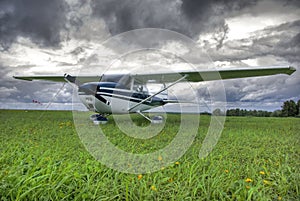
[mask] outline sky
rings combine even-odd
[[[139,50],[147,45],[159,49],[163,49],[190,60],[196,68],[201,68],[201,61],[187,50],[184,43],[179,40],[172,41],[172,37],[162,36],[156,29],[169,30],[183,38],[192,40],[196,46],[205,52],[206,61],[211,62],[210,66],[217,68],[287,65],[294,66],[297,70],[292,76],[280,75],[266,77],[228,80],[221,82],[225,89],[227,108],[262,109],[272,111],[280,108],[283,102],[291,99],[296,101],[300,99],[300,0],[205,0],[201,1],[185,0],[74,0],[1,0],[0,5],[0,97],[1,109],[72,109],[72,98],[73,88],[67,84],[44,82],[29,82],[12,79],[12,75],[63,75],[64,73],[101,74],[109,69],[126,70],[130,72],[135,71],[139,65],[143,66],[141,70],[149,72],[161,69],[178,70],[183,70],[189,65],[173,55],[164,54],[158,51],[140,51],[123,54],[125,50]],[[217,94],[221,85],[219,81],[191,84],[199,99],[208,100],[209,93],[206,88],[210,87],[213,93]],[[137,29],[146,29],[146,34],[137,37],[131,34],[129,39],[125,34]],[[119,54],[122,66],[117,62],[110,66],[106,66]],[[83,108],[76,101],[76,108]]]

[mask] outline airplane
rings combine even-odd
[[[169,103],[178,103],[178,100],[173,100],[168,98],[167,90],[178,83],[183,81],[192,82],[199,82],[224,79],[230,79],[273,75],[280,74],[285,74],[289,75],[293,74],[296,70],[294,67],[288,66],[268,66],[264,67],[257,67],[237,68],[214,70],[188,71],[157,73],[131,74],[104,74],[100,76],[91,75],[85,76],[73,76],[65,73],[63,76],[44,75],[40,76],[12,76],[16,79],[31,81],[34,80],[42,80],[58,82],[67,82],[78,88],[78,96],[87,109],[96,113],[89,118],[94,121],[95,124],[104,124],[108,121],[107,116],[111,114],[119,114],[138,113],[151,122],[155,122],[157,117],[151,119],[142,112],[156,107],[163,106]],[[150,93],[146,86],[150,83],[158,83],[163,84],[163,88],[155,92]]]

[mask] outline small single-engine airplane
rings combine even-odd
[[[33,80],[43,80],[59,82],[66,82],[74,84],[78,87],[78,94],[81,101],[90,111],[94,111],[96,114],[89,117],[94,121],[105,123],[107,122],[106,116],[112,114],[119,114],[138,113],[150,121],[154,121],[141,112],[157,107],[162,106],[168,103],[176,103],[179,101],[168,99],[168,95],[166,92],[169,88],[182,81],[197,82],[225,79],[243,78],[247,77],[264,76],[279,74],[286,74],[290,75],[297,70],[290,66],[270,66],[268,67],[253,67],[215,70],[195,71],[186,71],[167,73],[130,74],[104,74],[100,76],[72,76],[68,74],[64,74],[64,76],[13,76],[17,79],[32,81]],[[147,83],[159,83],[163,84],[163,88],[155,92],[150,93],[147,88]]]

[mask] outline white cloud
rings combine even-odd
[[[190,51],[185,45],[177,41],[170,41],[168,42],[161,47],[161,49],[162,49],[176,55],[177,56],[181,56],[189,53]]]
[[[255,31],[261,30],[267,27],[280,25],[281,24],[294,21],[299,20],[300,12],[300,8],[289,6],[291,5],[286,5],[284,1],[278,1],[265,0],[261,1],[258,1],[254,7],[247,7],[239,12],[244,14],[232,17],[225,20],[229,27],[229,33],[227,34],[228,40],[233,40],[246,38],[252,36]]]
[[[9,88],[4,87],[0,87],[0,92],[1,90],[0,97],[1,98],[5,98],[9,97],[12,93],[16,93],[20,91],[15,87]]]

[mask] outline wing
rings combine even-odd
[[[166,83],[173,82],[179,79],[183,76],[186,76],[185,80],[191,82],[211,81],[212,80],[228,79],[243,78],[248,77],[265,76],[279,74],[286,74],[290,75],[297,70],[290,66],[273,66],[269,67],[234,68],[230,69],[211,70],[199,71],[186,71],[167,73],[134,74],[129,75],[134,78],[136,82],[142,83],[146,83],[150,81],[161,83]],[[14,76],[15,79],[28,80],[28,81],[37,80],[42,80],[58,82],[66,82],[68,81],[74,83],[78,80],[80,83],[91,82],[95,82],[99,81],[103,78],[108,77],[114,78],[116,76],[107,74],[104,76],[71,76],[66,74],[63,76]]]
[[[75,84],[78,85],[89,82],[100,82],[98,81],[107,82],[114,82],[121,83],[125,86],[129,85],[131,82],[131,76],[128,74],[104,74],[101,76],[72,76],[68,74],[65,73],[64,76],[52,76],[48,75],[34,76],[12,76],[16,79],[31,81],[35,80],[39,80],[57,82],[70,82]]]
[[[31,81],[36,80],[40,80],[58,82],[65,82],[69,81],[70,82],[75,83],[76,80],[80,82],[81,83],[92,82],[96,82],[100,80],[101,78],[101,76],[71,76],[67,74],[62,75],[64,76],[52,76],[48,75],[34,76],[12,76],[16,79]]]
[[[185,80],[191,82],[211,81],[212,80],[228,79],[243,78],[248,77],[265,76],[279,74],[286,74],[290,75],[297,70],[290,66],[271,66],[269,67],[255,67],[224,69],[216,70],[194,71],[185,71],[170,73],[160,73],[142,74],[138,74],[132,75],[137,82],[144,83],[150,81],[154,82],[163,83],[173,82],[177,80],[182,76],[187,75]]]

